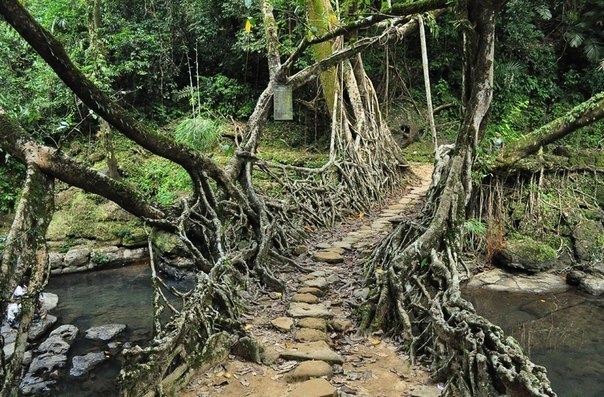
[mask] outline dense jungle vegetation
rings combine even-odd
[[[183,299],[183,308],[163,324],[157,302],[152,346],[125,350],[120,382],[124,396],[138,396],[178,387],[178,376],[208,360],[213,352],[232,347],[232,335],[245,336],[239,317],[244,305],[240,294],[252,281],[279,291],[286,286],[275,275],[278,266],[297,266],[287,255],[309,227],[328,226],[348,211],[360,213],[402,184],[409,160],[436,160],[434,182],[418,220],[398,223],[368,259],[366,282],[371,291],[360,320],[363,331],[378,329],[399,334],[413,357],[430,354],[435,377],[445,380],[444,395],[555,395],[542,368],[532,364],[515,342],[475,312],[460,295],[461,248],[493,252],[505,232],[491,226],[501,224],[490,209],[486,226],[482,197],[500,194],[483,187],[505,173],[534,174],[559,167],[542,159],[554,141],[565,152],[603,149],[604,83],[604,4],[595,0],[571,1],[341,1],[116,1],[112,0],[28,1],[0,0],[0,163],[0,212],[11,213],[18,207],[2,259],[0,291],[5,298],[26,273],[32,276],[31,289],[39,292],[47,279],[45,238],[53,215],[54,179],[114,201],[146,225],[178,236],[192,257],[197,277],[195,286]],[[267,122],[274,92],[285,86],[293,87],[293,120]],[[2,363],[3,395],[12,395],[26,339],[22,336],[13,360]],[[595,156],[595,163],[559,166],[601,174],[603,166]],[[24,320],[18,332],[26,331],[33,316],[33,301],[23,306]],[[587,182],[590,211],[600,192]],[[425,23],[428,30],[426,50],[422,49],[420,34]],[[529,178],[526,191],[542,186]],[[519,161],[538,153],[537,163]],[[436,149],[437,143],[456,143]],[[402,153],[400,145],[414,148]]]
[[[64,44],[70,56],[90,78],[124,106],[167,133],[192,145],[214,144],[220,130],[231,128],[233,120],[242,122],[251,114],[256,99],[268,81],[264,36],[259,25],[262,19],[257,9],[247,7],[245,1],[187,1],[183,2],[157,1],[134,3],[96,0],[92,1],[27,1],[28,10]],[[595,0],[571,1],[508,1],[498,21],[495,66],[494,105],[491,113],[488,137],[510,141],[561,115],[568,109],[604,89],[604,30],[602,25],[603,5]],[[98,116],[82,104],[9,25],[3,23],[0,27],[0,82],[3,88],[0,94],[0,105],[37,139],[64,149],[75,141],[102,142],[102,130]],[[376,86],[393,132],[406,125],[415,133],[428,131],[418,32],[400,42],[363,53],[366,70]],[[458,23],[452,14],[429,22],[428,46],[434,107],[453,104],[436,114],[438,134],[446,140],[454,136],[459,115],[461,80]],[[324,103],[313,86],[295,94],[295,122],[275,124],[273,140],[295,147],[325,150],[327,142],[325,129],[330,125]],[[273,4],[278,14],[284,54],[294,48],[296,35],[304,31],[303,8],[294,1],[277,1]],[[1,152],[0,211],[11,211],[18,195],[24,168]],[[580,147],[601,148],[604,144],[600,125],[594,125],[566,139],[567,143]],[[172,180],[156,179],[156,189],[170,191]],[[136,175],[142,184],[148,184],[153,175]],[[311,54],[298,60],[301,67],[311,62]],[[367,4],[365,12],[372,13],[372,6]]]

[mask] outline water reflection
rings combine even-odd
[[[123,342],[129,341],[138,344],[144,344],[151,339],[153,323],[152,318],[152,291],[149,268],[145,264],[87,273],[53,276],[45,290],[55,293],[59,296],[59,305],[52,313],[58,317],[59,324],[72,324],[78,327],[80,331],[78,338],[70,350],[68,365],[71,365],[71,357],[94,351],[107,350],[106,344],[87,340],[83,338],[85,330],[90,327],[111,323],[122,323],[128,326],[125,334],[117,340]],[[77,396],[81,397],[112,396],[119,394],[114,381],[119,373],[119,359],[111,358],[94,369],[92,373],[84,379],[69,379],[65,382],[61,382],[53,396]],[[173,285],[181,291],[191,287],[190,283],[180,282]]]
[[[554,390],[560,397],[595,397],[604,396],[604,309],[604,300],[573,291],[548,295],[508,293],[484,290],[468,290],[463,292],[473,304],[477,312],[503,328],[506,334],[514,336],[520,343],[525,351],[534,362],[546,367]]]

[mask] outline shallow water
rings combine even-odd
[[[604,397],[604,299],[591,296],[572,290],[564,293],[548,294],[523,294],[478,290],[468,290],[463,293],[474,305],[478,313],[502,327],[506,334],[514,336],[520,343],[525,351],[535,363],[546,367],[554,390],[561,397]]]
[[[95,351],[107,351],[107,344],[84,339],[85,330],[91,327],[111,323],[127,324],[126,334],[115,339],[120,342],[130,342],[143,345],[152,338],[152,290],[150,276],[151,272],[147,265],[137,265],[120,268],[85,273],[53,276],[45,290],[55,293],[59,296],[59,306],[51,312],[58,317],[58,324],[72,324],[78,327],[80,331],[76,340],[69,353],[69,366],[73,356]],[[120,364],[118,358],[113,357],[96,367],[88,377],[78,378],[70,378],[66,381],[61,381],[53,395],[64,397],[68,396],[89,397],[118,395],[118,391],[114,381],[119,373]],[[188,282],[172,282],[171,285],[181,290],[192,287]]]
[[[554,389],[560,397],[604,397],[604,298],[596,298],[574,291],[544,295],[507,293],[482,290],[468,290],[463,293],[474,305],[478,312],[503,328],[506,333],[515,337],[535,363],[546,366]],[[93,351],[106,350],[106,345],[85,340],[82,335],[87,328],[108,323],[124,323],[128,325],[127,333],[119,340],[143,344],[151,338],[152,320],[150,271],[147,266],[140,265],[81,274],[64,275],[53,277],[46,290],[59,295],[59,305],[53,312],[59,319],[59,324],[75,324],[81,331],[70,353],[70,357]],[[101,364],[87,379],[71,379],[62,383],[53,395],[90,397],[118,395],[114,381],[119,371],[119,362],[115,357]],[[175,284],[180,290],[191,286],[185,283]]]

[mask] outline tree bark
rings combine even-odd
[[[498,154],[494,165],[490,170],[495,173],[501,173],[511,168],[517,162],[522,159],[535,153],[540,149],[570,134],[578,129],[604,118],[604,91],[597,94],[588,100],[578,105],[564,115],[556,119],[519,139],[505,146]]]
[[[464,32],[464,115],[455,145],[448,148],[441,148],[426,202],[418,219],[412,222],[401,222],[373,253],[366,268],[367,280],[371,290],[362,325],[365,330],[379,328],[399,332],[408,345],[413,359],[426,355],[432,359],[433,379],[445,383],[444,396],[554,396],[543,368],[533,365],[513,339],[505,337],[499,328],[476,314],[472,306],[461,297],[460,287],[462,263],[459,257],[460,224],[465,218],[466,209],[471,192],[471,172],[477,144],[484,135],[492,96],[495,16],[504,1],[476,1],[464,2],[459,11],[461,19],[467,19]]]
[[[4,350],[0,349],[0,384],[0,397],[18,396],[22,361],[27,345],[28,332],[36,311],[39,294],[45,285],[50,273],[47,256],[46,245],[46,232],[52,216],[54,201],[54,181],[52,177],[45,174],[33,163],[27,163],[27,174],[25,183],[8,237],[0,266],[0,293],[1,300],[0,309],[2,313],[6,313],[7,303],[17,284],[23,282],[24,278],[29,278],[28,292],[21,299],[20,323],[18,329],[15,350],[10,358],[4,357]]]

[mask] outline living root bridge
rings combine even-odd
[[[459,222],[460,207],[464,207],[464,190],[461,181],[465,153],[461,150],[456,153],[451,151],[443,154],[435,169],[432,185],[422,212],[416,220],[401,222],[380,245],[369,260],[366,269],[367,279],[374,292],[369,301],[362,327],[367,330],[379,328],[399,333],[409,348],[412,359],[430,358],[433,371],[433,380],[445,383],[444,396],[554,396],[545,369],[532,363],[513,338],[505,336],[501,329],[476,313],[472,305],[461,296],[460,282],[468,273],[458,255],[458,236],[453,225]]]

